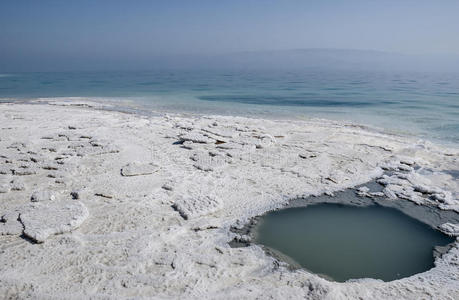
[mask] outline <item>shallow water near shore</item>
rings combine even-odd
[[[26,73],[4,74],[0,81],[0,101],[12,101],[20,99],[31,99],[39,97],[77,97],[98,98],[104,101],[111,100],[122,102],[126,100],[143,107],[157,111],[228,115],[238,115],[268,118],[296,119],[319,118],[350,121],[385,129],[392,133],[411,135],[457,146],[459,142],[458,118],[459,74],[354,71],[350,70],[230,70],[187,70],[159,71]]]
[[[343,282],[349,279],[366,278],[372,278],[390,281],[406,277],[429,270],[434,266],[434,260],[433,251],[435,246],[445,246],[455,240],[432,228],[428,225],[406,215],[396,209],[375,205],[364,207],[326,203],[302,207],[294,207],[271,212],[261,217],[254,230],[255,234],[255,243],[264,245],[286,256],[305,269],[336,281]]]

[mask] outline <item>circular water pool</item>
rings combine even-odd
[[[300,266],[312,272],[339,282],[343,282],[350,279],[365,278],[381,279],[385,281],[395,280],[431,269],[434,265],[433,251],[435,246],[444,246],[454,241],[454,239],[413,218],[408,216],[396,209],[375,205],[364,207],[326,203],[302,207],[289,208],[270,212],[260,218],[254,229],[254,242],[265,246],[282,256],[286,256]]]

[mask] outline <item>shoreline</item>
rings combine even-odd
[[[402,196],[419,205],[433,204],[444,210],[459,211],[459,182],[443,170],[459,170],[459,152],[422,141],[370,131],[335,121],[313,120],[288,122],[229,116],[184,116],[169,114],[146,116],[99,109],[88,102],[71,105],[57,101],[53,104],[0,104],[2,165],[11,165],[0,176],[7,192],[0,194],[0,216],[8,215],[0,225],[0,266],[5,272],[0,277],[1,294],[22,297],[45,298],[52,293],[58,297],[70,294],[72,298],[147,297],[225,298],[227,293],[244,298],[279,295],[296,298],[306,295],[312,298],[370,296],[376,298],[424,297],[447,298],[458,294],[456,280],[459,268],[455,261],[459,256],[458,241],[429,271],[396,281],[361,280],[335,284],[303,270],[293,271],[280,267],[257,246],[234,249],[227,244],[236,236],[229,231],[232,225],[240,226],[255,216],[283,206],[292,199],[335,192],[364,184],[374,179],[383,181],[388,195]],[[459,224],[451,224],[443,229],[459,236]],[[42,243],[35,244],[21,237],[21,233]],[[392,173],[383,177],[383,169]],[[36,192],[35,202],[30,197]]]
[[[156,116],[164,114],[168,114],[173,116],[194,117],[204,117],[208,116],[223,117],[239,117],[251,119],[266,119],[272,121],[286,122],[284,121],[300,122],[317,121],[330,123],[345,124],[348,126],[356,126],[368,131],[374,131],[386,135],[391,135],[410,140],[420,140],[448,148],[459,149],[458,143],[443,139],[430,136],[422,136],[420,132],[416,134],[413,129],[406,131],[369,124],[350,119],[334,119],[329,116],[320,117],[301,114],[293,115],[289,112],[288,116],[284,114],[277,115],[272,112],[256,113],[241,112],[237,113],[203,112],[202,113],[184,108],[155,107],[150,104],[144,103],[137,97],[113,97],[91,96],[80,96],[74,97],[58,96],[56,97],[34,97],[12,98],[0,98],[0,104],[5,103],[15,104],[16,102],[20,104],[27,104],[48,103],[52,105],[74,105],[77,103],[86,103],[90,108],[112,111],[137,114],[144,116]]]

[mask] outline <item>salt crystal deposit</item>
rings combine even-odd
[[[0,190],[0,294],[6,298],[67,299],[199,298],[212,299],[242,298],[355,299],[451,299],[458,298],[459,246],[458,241],[443,256],[436,259],[435,267],[427,272],[391,282],[368,279],[338,283],[326,280],[305,270],[291,270],[255,245],[232,249],[228,243],[238,235],[230,230],[267,211],[281,207],[296,198],[335,192],[375,180],[385,187],[381,192],[362,187],[358,192],[362,197],[385,196],[392,201],[403,199],[443,210],[459,212],[459,181],[445,171],[459,169],[458,149],[447,149],[428,142],[384,133],[351,124],[321,120],[297,121],[275,121],[239,117],[163,115],[143,116],[103,110],[104,105],[86,100],[47,99],[31,104],[0,104]],[[457,236],[459,224],[446,223],[441,226],[442,231]]]

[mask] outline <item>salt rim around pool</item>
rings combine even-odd
[[[381,186],[375,182],[370,182],[354,188],[350,188],[333,194],[325,194],[318,196],[311,196],[304,198],[292,199],[287,205],[274,210],[277,211],[294,208],[301,208],[323,204],[338,204],[344,206],[365,207],[378,206],[395,209],[410,218],[417,220],[442,234],[449,235],[448,232],[442,229],[441,225],[445,223],[459,223],[459,214],[453,211],[443,210],[436,207],[425,205],[418,205],[408,200],[402,199],[391,200],[385,197],[364,197],[356,195],[359,187],[364,186],[368,187],[374,191],[382,190]],[[238,235],[234,240],[229,243],[231,247],[237,248],[255,245],[261,247],[267,255],[274,258],[276,268],[282,266],[293,271],[301,269],[333,282],[349,282],[369,278],[378,280],[382,279],[368,277],[350,278],[346,280],[337,280],[326,274],[322,274],[314,272],[298,262],[293,258],[285,254],[278,250],[258,242],[258,226],[263,217],[273,211],[268,211],[263,214],[252,218],[241,228],[234,227],[230,230]],[[434,268],[437,259],[439,259],[453,247],[455,242],[455,238],[451,236],[451,242],[445,246],[439,245],[435,245],[432,253]],[[410,275],[386,281],[388,282],[401,279],[416,275],[431,270],[430,269]]]

